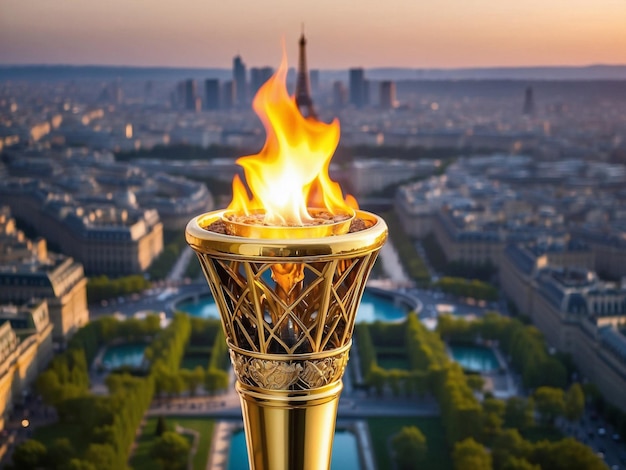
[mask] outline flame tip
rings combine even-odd
[[[237,174],[233,180],[233,200],[228,208],[246,214],[259,209],[265,210],[265,221],[271,225],[298,224],[311,220],[310,207],[321,207],[332,214],[359,209],[355,199],[349,195],[344,198],[339,184],[331,180],[328,172],[330,161],[339,142],[340,126],[336,116],[329,125],[312,117],[304,117],[299,111],[295,96],[289,96],[286,86],[288,66],[285,42],[283,37],[283,54],[280,66],[272,76],[258,91],[253,101],[253,107],[266,129],[266,142],[258,154],[240,157],[236,162],[243,167],[247,186]]]

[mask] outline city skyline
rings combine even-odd
[[[537,0],[518,4],[481,0],[460,6],[449,0],[433,5],[394,0],[381,5],[374,2],[361,2],[320,0],[313,5],[295,5],[275,0],[260,3],[204,4],[196,0],[184,0],[175,4],[140,0],[130,3],[114,0],[105,4],[79,3],[63,0],[56,2],[6,0],[0,7],[0,64],[75,64],[190,67],[227,67],[235,53],[241,54],[249,66],[275,64],[279,61],[281,37],[285,37],[289,57],[297,57],[297,41],[303,20],[310,43],[309,61],[316,68],[330,69],[354,66],[430,68],[544,66],[555,65],[626,64],[626,32],[622,26],[626,13],[626,3],[618,0],[602,0],[594,2],[556,0],[547,5]]]

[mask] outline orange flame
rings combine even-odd
[[[233,199],[228,208],[229,211],[248,215],[253,212],[264,211],[264,224],[279,226],[294,226],[303,225],[312,220],[308,208],[324,209],[332,214],[343,213],[352,214],[358,207],[353,197],[349,196],[344,200],[339,184],[331,180],[328,172],[330,161],[339,141],[340,130],[337,118],[328,124],[302,116],[293,97],[289,96],[286,88],[287,64],[286,56],[284,52],[279,70],[258,90],[253,102],[253,108],[265,127],[267,137],[263,148],[258,154],[239,158],[236,162],[244,168],[245,179],[253,197],[249,197],[246,187],[237,175],[233,181]]]

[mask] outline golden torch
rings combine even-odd
[[[340,187],[328,175],[329,163],[339,141],[339,124],[337,120],[329,124],[303,117],[286,89],[287,64],[284,56],[279,70],[257,93],[252,105],[266,127],[267,140],[260,154],[240,158],[238,162],[244,169],[246,185],[236,176],[233,182],[233,201],[227,209],[204,214],[191,220],[186,229],[186,240],[197,254],[220,313],[240,394],[250,466],[252,470],[320,470],[329,468],[338,402],[357,311],[369,273],[387,236],[387,226],[379,216],[358,210],[353,197],[344,198]]]

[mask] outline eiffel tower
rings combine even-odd
[[[311,118],[317,118],[310,92],[309,77],[306,62],[306,41],[303,30],[299,43],[299,60],[295,94],[296,104],[304,117]]]

